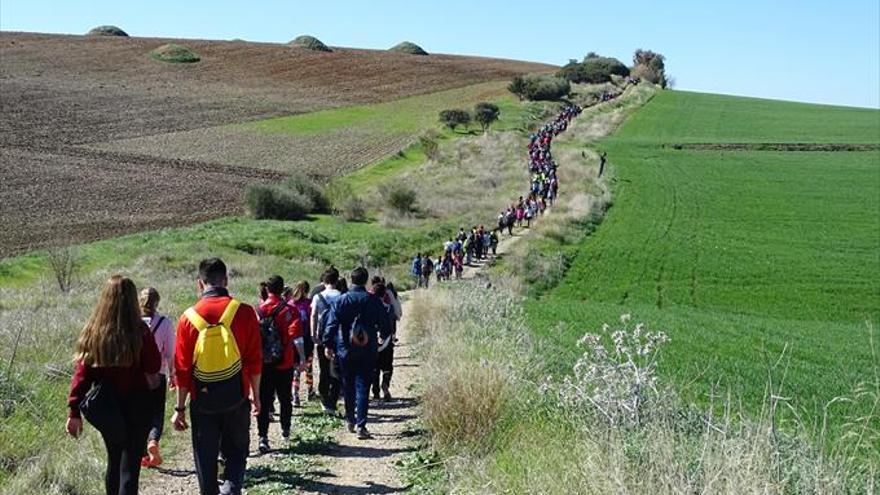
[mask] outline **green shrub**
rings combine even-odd
[[[387,188],[386,192],[387,202],[392,209],[400,213],[410,213],[415,211],[417,198],[417,194],[415,190],[407,186],[400,184],[394,184]]]
[[[191,49],[185,46],[171,43],[159,47],[150,52],[150,55],[154,60],[171,63],[194,63],[200,61],[200,56]]]
[[[286,188],[294,191],[309,198],[312,205],[311,213],[330,213],[331,209],[331,205],[329,200],[319,186],[307,178],[299,176],[288,178],[281,185]]]
[[[435,138],[425,135],[424,135],[419,137],[419,143],[427,158],[431,160],[437,160],[439,157],[439,144]]]
[[[318,39],[309,35],[303,35],[296,38],[290,42],[290,45],[315,51],[328,52],[333,52],[330,48]]]
[[[469,112],[459,109],[451,109],[447,110],[440,111],[439,118],[440,122],[451,130],[455,131],[455,128],[461,125],[466,127],[471,121],[471,116]]]
[[[404,53],[414,55],[426,56],[429,54],[423,49],[414,43],[407,41],[405,41],[400,43],[389,49],[389,51],[394,52]]]
[[[524,76],[517,76],[507,88],[522,99],[526,99],[534,101],[547,100],[556,100],[568,96],[571,91],[571,86],[568,80],[559,77],[548,75],[535,74]]]
[[[246,192],[245,201],[252,216],[256,219],[299,220],[304,218],[313,211],[314,205],[310,197],[298,191],[278,185],[254,184],[249,186]]]
[[[507,89],[521,100],[525,99],[526,91],[526,84],[524,76],[515,76],[509,85]]]
[[[646,81],[659,85],[666,89],[668,82],[665,73],[665,57],[661,54],[648,50],[638,49],[634,52],[633,61],[634,67],[632,72],[634,76]]]
[[[365,221],[367,216],[366,207],[362,199],[357,196],[351,196],[342,203],[340,211],[342,217],[347,221],[357,221],[355,222]]]
[[[623,77],[629,75],[629,69],[621,62],[615,58],[607,57],[602,57],[592,53],[587,56],[582,63],[577,63],[574,59],[564,66],[556,75],[574,83],[584,83],[597,84],[611,81],[611,76],[615,75]]]
[[[478,122],[484,132],[489,128],[492,123],[499,119],[500,111],[498,106],[491,103],[481,102],[476,105],[474,111],[474,120]]]
[[[129,35],[124,31],[117,26],[109,25],[102,25],[104,26],[99,26],[92,29],[86,35],[93,36],[107,36],[128,37]]]

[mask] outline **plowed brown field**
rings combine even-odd
[[[241,212],[241,192],[247,183],[278,175],[214,163],[154,156],[163,154],[140,149],[138,154],[98,152],[83,146],[344,106],[382,102],[489,81],[507,79],[519,73],[553,70],[547,65],[496,59],[442,55],[419,57],[381,51],[339,48],[332,53],[321,53],[279,44],[192,40],[182,41],[202,56],[198,64],[165,64],[150,59],[148,51],[173,39],[91,37],[0,32],[0,233],[0,258],[44,246],[95,239],[165,226],[180,225]],[[188,191],[199,186],[212,201],[190,199]]]

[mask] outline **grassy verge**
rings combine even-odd
[[[576,367],[561,377],[545,375],[546,359],[550,354],[533,335],[525,321],[519,283],[497,276],[490,291],[480,282],[457,285],[438,293],[417,293],[410,313],[421,315],[412,321],[425,363],[424,420],[440,461],[413,459],[410,472],[422,473],[416,493],[647,493],[872,493],[876,488],[880,465],[862,455],[871,448],[864,424],[851,438],[838,440],[829,452],[814,446],[802,431],[781,432],[775,422],[780,403],[768,397],[763,415],[744,420],[736,398],[722,397],[721,415],[686,404],[650,370],[637,376],[646,379],[644,391],[632,396],[636,376],[625,359],[617,361],[613,345],[601,353],[587,345]],[[617,401],[637,397],[638,421],[631,418],[629,409],[622,408],[621,422],[608,423],[608,413]],[[619,331],[635,335],[634,327],[620,324],[593,333],[599,336]],[[443,464],[442,474],[423,475],[430,463]],[[591,374],[592,367],[625,372]],[[640,357],[664,352],[658,346]],[[815,418],[803,417],[805,428]],[[646,370],[645,362],[637,358],[641,370]]]

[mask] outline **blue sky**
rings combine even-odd
[[[0,29],[80,34],[99,24],[116,24],[134,36],[222,39],[240,38],[254,41],[285,42],[300,34],[313,34],[330,45],[381,48],[409,39],[434,52],[481,55],[564,64],[569,58],[582,58],[589,50],[616,57],[629,64],[634,48],[646,48],[666,54],[668,71],[681,89],[823,103],[880,108],[880,2],[876,0],[799,1],[747,0],[725,2],[633,0],[625,2],[561,0],[556,2],[507,0],[383,1],[230,1],[153,1],[96,0],[90,1],[0,0]]]

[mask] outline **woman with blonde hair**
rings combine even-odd
[[[146,287],[140,293],[139,302],[143,320],[147,325],[152,335],[161,356],[161,365],[159,373],[159,383],[153,396],[154,401],[151,427],[148,437],[147,451],[141,462],[142,467],[159,467],[162,463],[162,459],[159,449],[159,442],[162,435],[165,418],[165,409],[168,385],[173,383],[175,343],[175,334],[171,319],[158,313],[157,309],[160,301],[160,295],[154,287]]]
[[[107,468],[105,474],[105,487],[107,495],[137,495],[141,457],[146,445],[151,415],[150,396],[157,380],[161,358],[155,342],[141,316],[136,287],[130,279],[117,275],[110,278],[102,290],[95,308],[81,332],[75,347],[75,370],[68,399],[69,413],[65,430],[72,436],[77,438],[83,431],[80,409],[101,433],[107,452]]]

